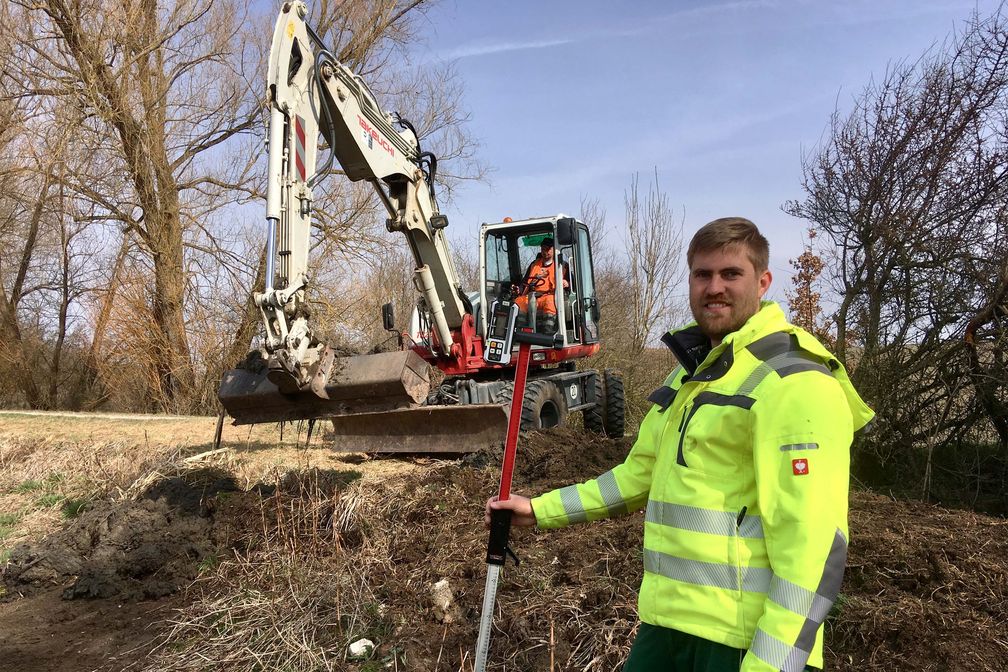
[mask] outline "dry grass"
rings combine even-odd
[[[224,426],[221,451],[211,451],[217,418],[201,417],[114,415],[44,414],[1,411],[0,422],[0,565],[13,547],[29,539],[39,538],[58,529],[76,508],[96,499],[132,499],[155,481],[201,466],[217,466],[231,473],[246,490],[260,482],[269,480],[277,469],[348,468],[348,462],[366,462],[367,478],[375,483],[415,467],[400,461],[368,460],[362,456],[338,454],[328,450],[317,435],[307,447],[304,426],[292,425]]]
[[[49,441],[108,442],[122,442],[132,444],[208,446],[212,443],[217,418],[205,416],[173,416],[59,412],[45,413],[10,411],[0,411],[0,426],[5,436],[16,436],[26,439]],[[226,443],[238,445],[244,443],[274,443],[279,440],[279,431],[275,425],[256,425],[250,430],[249,426],[237,427],[225,423],[223,438]]]
[[[370,473],[346,486],[333,486],[333,472],[274,472],[275,493],[256,504],[256,523],[238,545],[244,550],[207,573],[190,588],[186,605],[173,620],[171,631],[141,669],[186,672],[213,667],[231,672],[271,669],[301,670],[438,670],[442,672],[470,672],[485,569],[482,559],[487,539],[477,514],[481,492],[492,489],[497,471],[462,469],[452,462],[431,462],[416,477],[394,479]],[[603,524],[598,548],[588,550],[607,560],[585,564],[570,560],[585,544],[567,534],[520,540],[526,550],[521,572],[509,565],[504,574],[492,649],[492,670],[545,670],[552,660],[556,669],[606,672],[620,668],[634,627],[637,570],[627,570],[636,557],[624,542],[626,534],[639,536],[639,520]],[[454,620],[441,622],[431,605],[430,586],[448,577],[459,609]],[[347,650],[350,642],[365,637],[379,645],[368,660],[349,660]],[[366,464],[381,472],[382,460]]]
[[[145,662],[144,670],[184,671],[208,669],[247,670],[346,670],[348,644],[360,637],[384,639],[388,632],[387,614],[374,593],[371,573],[384,554],[383,546],[367,533],[369,517],[379,513],[370,505],[373,485],[359,479],[359,472],[273,472],[274,495],[259,501],[257,522],[238,543],[249,550],[228,559],[190,587],[191,606],[178,613],[166,638]],[[388,661],[397,670],[402,663],[394,653]]]
[[[131,498],[156,481],[202,467],[218,467],[245,483],[245,492],[228,493],[212,502],[213,518],[223,526],[218,554],[201,564],[201,576],[190,588],[154,653],[137,652],[133,672],[217,670],[233,672],[260,670],[426,670],[470,672],[483,587],[486,534],[478,514],[482,500],[497,484],[496,463],[483,469],[447,460],[386,460],[333,454],[319,446],[294,445],[289,431],[285,443],[230,443],[217,453],[206,444],[107,442],[93,445],[14,438],[0,441],[0,502],[29,512],[6,529],[60,524],[58,509],[36,506],[45,488],[69,492],[107,477],[106,496]],[[900,670],[926,672],[937,659],[963,663],[955,669],[1003,670],[1008,659],[1008,642],[1004,641],[1007,528],[1003,521],[855,493],[852,504],[853,545],[842,603],[832,619],[828,665],[839,670],[890,670],[890,661],[906,659]],[[491,645],[491,670],[567,670],[613,672],[620,669],[634,635],[642,522],[639,515],[554,532],[520,531],[511,539],[523,561],[520,568],[505,567]],[[598,440],[586,447],[583,436],[564,430],[522,442],[514,491],[536,492],[570,482],[578,473],[598,473],[621,458],[628,445]],[[452,621],[439,616],[430,597],[431,585],[448,578],[458,609]],[[363,636],[378,644],[370,659],[349,660],[347,646]],[[33,478],[41,489],[17,488]]]

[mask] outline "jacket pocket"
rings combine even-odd
[[[754,398],[743,395],[728,395],[706,391],[697,395],[682,420],[677,450],[676,464],[714,476],[736,476],[742,467],[741,460],[746,455],[751,461],[749,411],[755,402]]]

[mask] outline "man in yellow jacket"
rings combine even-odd
[[[505,502],[490,500],[486,507],[512,509],[512,524],[553,528],[645,509],[644,576],[637,602],[641,624],[624,672],[666,671],[677,672],[796,672],[822,666],[822,625],[837,596],[846,564],[849,456],[853,433],[865,427],[874,415],[853,388],[842,365],[811,335],[788,322],[776,303],[761,301],[771,283],[768,243],[750,220],[734,217],[712,221],[695,233],[688,250],[690,305],[696,321],[663,337],[680,364],[648,399],[653,403],[625,462],[594,479],[530,499],[515,495]]]

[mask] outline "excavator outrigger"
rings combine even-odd
[[[623,384],[616,373],[574,369],[575,360],[598,352],[598,307],[595,295],[588,230],[583,224],[562,215],[483,225],[481,233],[481,288],[468,294],[459,283],[444,233],[449,221],[438,209],[434,188],[438,160],[432,153],[421,151],[418,135],[407,120],[382,110],[366,83],[333,55],[305,19],[309,10],[303,1],[284,3],[275,26],[268,72],[269,132],[266,287],[253,295],[266,328],[262,347],[222,378],[218,399],[237,424],[332,418],[338,449],[371,451],[464,452],[501,444],[506,430],[511,373],[508,364],[494,364],[483,359],[488,316],[480,307],[532,291],[522,276],[543,237],[554,237],[557,245],[555,347],[535,351],[522,427],[550,426],[562,422],[568,411],[583,410],[587,428],[613,435],[623,435]],[[336,160],[349,180],[370,182],[388,212],[387,229],[404,234],[415,262],[414,281],[420,295],[411,330],[400,351],[344,357],[314,337],[306,292],[311,283],[308,267],[313,189]],[[319,134],[330,148],[324,165],[316,171]],[[429,373],[433,364],[447,377],[432,391]],[[383,312],[387,329],[393,320],[388,306]],[[534,324],[537,311],[529,307],[527,320]]]

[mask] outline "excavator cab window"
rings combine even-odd
[[[486,252],[485,268],[486,266],[485,292],[488,299],[512,299],[521,278],[513,279],[515,274],[512,270],[518,263],[516,254],[514,250],[517,235],[499,231],[488,235],[485,248]]]
[[[488,232],[485,242],[485,295],[487,301],[515,299],[526,279],[526,275],[540,253],[543,239],[550,237],[555,239],[554,260],[568,287],[554,295],[557,312],[555,319],[557,328],[562,329],[567,343],[593,343],[599,340],[597,307],[594,282],[590,240],[587,226],[570,218],[568,225],[569,231],[562,241],[549,222],[544,222],[542,227],[525,225],[517,228],[499,228]]]

